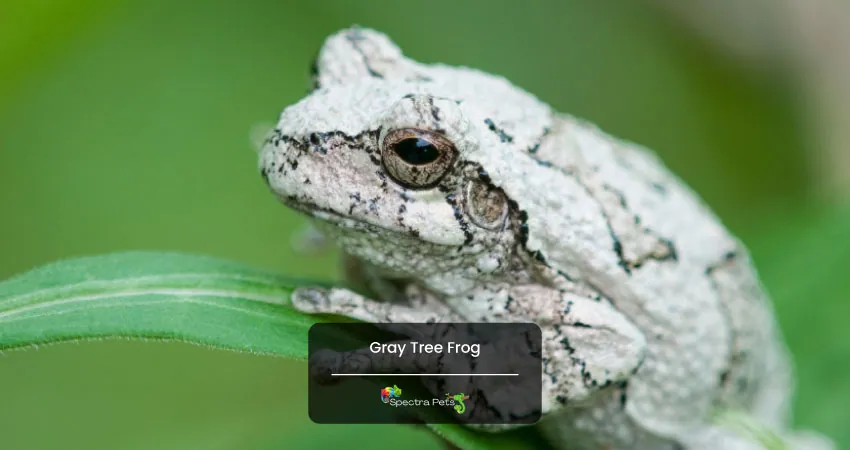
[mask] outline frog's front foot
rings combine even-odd
[[[405,304],[401,304],[375,301],[367,298],[350,290],[342,288],[310,288],[297,288],[291,296],[291,301],[294,308],[302,312],[313,314],[333,314],[367,322],[378,323],[409,323],[462,322],[462,319],[451,314],[447,315],[444,309],[434,305],[427,304],[415,309]]]
[[[328,293],[328,289],[320,288],[307,287],[303,288],[297,288],[291,295],[291,302],[293,307],[299,311],[310,314],[327,313],[332,313]],[[338,304],[337,309],[342,308]]]

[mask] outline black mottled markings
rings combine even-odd
[[[352,136],[340,131],[320,132],[311,133],[306,137],[301,139],[285,135],[277,127],[270,134],[264,143],[273,144],[276,148],[283,144],[291,146],[304,153],[313,152],[325,155],[328,150],[326,142],[332,140],[338,140],[344,142],[349,149],[356,150],[371,151],[370,142],[376,142],[379,130],[368,130]]]
[[[628,210],[627,202],[623,193],[618,190],[607,184],[602,185],[603,190],[611,193],[617,197],[619,203],[622,208]]]
[[[554,373],[549,372],[549,366],[551,362],[552,361],[548,358],[542,358],[542,366],[543,364],[542,370],[544,374],[548,374],[551,381],[553,385],[557,384],[558,380]]]
[[[452,193],[445,196],[447,203],[451,206],[456,220],[465,237],[465,240],[463,246],[465,246],[472,242],[473,238],[473,234],[471,233],[469,225],[465,220],[463,212],[456,195]]]
[[[531,251],[526,248],[529,237],[528,215],[526,211],[518,209],[518,204],[514,201],[509,199],[508,202],[511,208],[517,211],[518,221],[519,219],[518,230],[519,242],[531,256],[535,260],[545,265],[548,265],[544,255],[540,250]]]
[[[660,262],[667,261],[678,261],[678,252],[676,247],[672,240],[660,236],[648,228],[644,227],[643,232],[652,236],[662,244],[666,249],[664,256],[650,255],[643,258],[643,260],[637,261],[631,263],[631,268],[640,268],[646,260],[655,260]],[[603,189],[607,192],[611,193],[616,196],[621,207],[625,210],[630,210],[624,194],[618,190],[607,184],[603,184]],[[635,224],[640,224],[641,220],[636,214],[633,214]]]
[[[556,272],[567,281],[575,281],[574,278],[569,275],[569,274],[562,270],[557,270]]]
[[[577,321],[573,323],[572,322],[571,326],[581,328],[594,328],[590,325],[579,321]]]
[[[712,276],[714,271],[719,269],[726,265],[734,262],[737,257],[737,252],[733,251],[727,251],[723,256],[723,260],[719,263],[708,266],[704,271],[705,275]],[[712,278],[712,283],[715,284],[714,280]]]
[[[510,311],[511,305],[515,302],[515,298],[513,296],[509,295],[508,294],[507,300],[504,306],[505,310]]]
[[[527,243],[529,235],[529,230],[527,222],[528,220],[528,215],[526,211],[522,210],[518,210],[519,226],[519,230],[520,242],[524,247]],[[509,202],[513,208],[518,208],[518,206],[515,202],[511,200]]]
[[[661,261],[668,260],[674,261],[678,261],[678,251],[676,247],[672,241],[666,238],[656,236],[656,238],[669,250],[666,256],[659,258],[655,257],[654,259]],[[645,229],[646,232],[651,232],[649,229]]]
[[[318,60],[318,52],[312,60],[309,68],[309,72],[311,81],[311,92],[320,89],[319,75]]]
[[[486,170],[479,168],[478,173],[479,180],[487,184],[491,184],[492,182],[488,172]]]
[[[618,259],[618,265],[623,269],[626,274],[631,274],[630,264],[626,260],[624,253],[622,244],[618,237],[614,231],[610,224],[610,220],[606,213],[603,212],[603,216],[604,216],[609,229],[609,233],[613,242],[613,249]]]
[[[627,401],[627,395],[628,381],[623,381],[618,383],[618,387],[620,390],[620,394],[619,401],[621,409],[625,408]]]
[[[433,97],[428,97],[428,101],[433,122],[433,127],[435,131],[441,131],[439,114],[440,110],[434,103]]]
[[[730,370],[727,369],[722,372],[721,373],[719,377],[719,383],[720,385],[724,385],[727,383],[730,376]]]
[[[661,184],[657,182],[652,182],[650,185],[655,191],[662,195],[666,195],[667,191],[666,187]]]
[[[643,357],[638,363],[638,364],[635,368],[631,370],[631,375],[633,376],[637,374],[642,367],[645,360],[645,357]]]
[[[499,138],[501,142],[505,143],[509,143],[513,141],[513,137],[507,134],[503,129],[499,128],[495,124],[492,119],[488,118],[483,121],[488,127],[488,129],[496,134]]]
[[[321,145],[321,139],[318,133],[311,133],[309,136],[309,141],[314,151],[316,151],[323,154],[327,154],[327,149]]]
[[[375,174],[381,181],[380,188],[385,192],[389,191],[388,190],[388,183],[386,175],[383,171],[384,170],[378,169],[380,170],[376,170]]]
[[[540,250],[538,250],[533,253],[533,258],[539,262],[546,264],[547,262],[543,254]]]
[[[575,353],[575,348],[572,347],[567,337],[563,337],[559,342],[564,350],[565,350],[571,355]]]
[[[737,348],[736,342],[738,338],[737,331],[733,327],[729,342],[729,347],[733,349],[725,368],[718,376],[718,385],[724,387],[729,384],[731,378],[735,378],[735,388],[741,393],[747,392],[748,382],[745,378],[738,378],[733,375],[733,369],[740,365],[745,363],[749,358],[748,353],[743,349]],[[723,256],[721,261],[707,267],[704,272],[709,279],[712,288],[719,298],[722,311],[728,323],[733,323],[731,312],[726,304],[727,299],[723,295],[721,287],[714,277],[714,272],[724,267],[735,263],[737,256],[737,251],[728,251]]]
[[[375,197],[367,200],[366,202],[368,206],[369,212],[377,216],[379,215],[378,200],[381,198],[377,196]]]
[[[359,191],[355,191],[354,193],[349,194],[349,197],[352,201],[349,206],[348,215],[351,216],[356,206],[360,204],[362,200]]]
[[[358,43],[367,39],[362,33],[360,29],[353,29],[345,35],[346,40],[350,43],[355,52],[361,56],[364,66],[371,77],[379,78],[384,78],[384,75],[377,71],[372,67],[368,57]]]
[[[397,211],[397,216],[396,220],[400,227],[405,227],[404,220],[404,215],[407,209],[406,204],[402,203],[404,204],[399,205],[399,207]]]
[[[551,131],[551,127],[545,127],[542,134],[534,145],[526,151],[530,154],[536,154],[539,150],[540,147],[544,139],[549,135]]]
[[[539,165],[543,167],[550,168],[554,167],[553,163],[547,160],[537,159],[539,158],[533,158],[534,161]]]

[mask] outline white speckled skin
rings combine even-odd
[[[284,111],[260,154],[260,169],[271,190],[288,205],[314,217],[317,227],[343,248],[357,276],[380,299],[372,300],[345,289],[300,291],[293,302],[301,311],[336,313],[371,322],[478,321],[539,323],[544,335],[544,418],[538,426],[556,448],[661,449],[762,448],[756,443],[710,425],[714,407],[743,409],[802,448],[829,448],[829,443],[787,431],[792,380],[789,360],[771,308],[744,249],[703,203],[648,150],[610,137],[593,126],[558,112],[504,79],[467,68],[421,64],[406,58],[384,34],[353,27],[329,37],[316,60],[315,91]],[[386,173],[381,150],[386,133],[405,127],[440,133],[454,144],[458,155],[440,183],[429,189],[408,189]],[[469,193],[472,188],[494,189],[507,198],[505,222],[491,229],[476,225]]]

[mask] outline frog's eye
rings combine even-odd
[[[389,132],[382,141],[382,161],[386,171],[395,181],[404,186],[413,189],[423,189],[435,186],[449,170],[457,152],[452,142],[442,135],[427,131],[415,129],[400,129]]]

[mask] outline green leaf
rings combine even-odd
[[[171,253],[130,252],[66,260],[46,265],[9,279],[0,283],[0,350],[12,349],[67,341],[106,338],[132,338],[158,340],[177,340],[228,350],[274,355],[303,360],[307,358],[307,333],[310,326],[326,318],[302,314],[289,307],[289,296],[294,288],[306,283],[240,264],[208,257]],[[474,432],[458,425],[430,425],[435,433],[465,450],[501,450],[530,448],[523,433],[510,433],[498,437]]]
[[[118,337],[184,341],[224,349],[305,359],[307,354],[306,335],[309,326],[321,319],[301,314],[287,307],[289,295],[298,282],[270,273],[238,264],[207,257],[167,253],[129,252],[56,262],[9,279],[0,284],[0,350],[65,341]]]
[[[434,433],[458,447],[465,450],[511,450],[534,449],[545,449],[550,448],[534,430],[529,428],[503,433],[481,433],[455,424],[429,424],[428,426]]]

